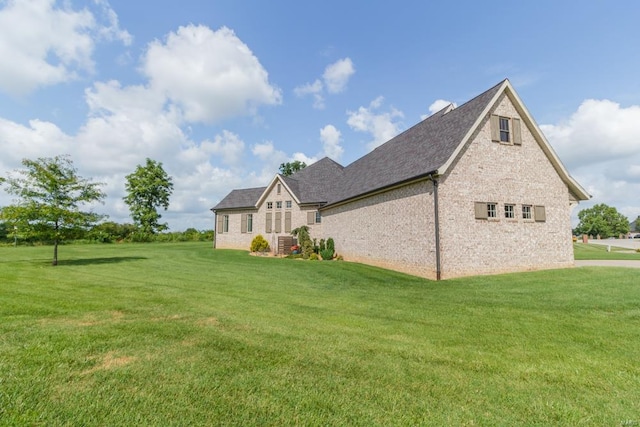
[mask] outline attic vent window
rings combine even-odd
[[[277,184],[277,194],[280,195],[281,193],[281,184]]]
[[[500,141],[503,142],[510,142],[510,138],[509,119],[504,117],[500,117],[499,119],[500,135]]]

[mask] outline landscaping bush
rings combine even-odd
[[[332,260],[333,258],[334,253],[333,250],[325,249],[325,250],[320,252],[320,254],[323,260]]]
[[[331,250],[332,253],[335,253],[335,244],[333,238],[331,238],[331,237],[327,239],[326,244],[326,248],[327,250]]]
[[[252,241],[251,246],[250,248],[251,252],[265,252],[270,250],[269,244],[265,238],[261,235],[257,235]]]
[[[309,260],[319,260],[319,256],[315,252],[313,253],[309,256]]]
[[[334,256],[335,252],[335,246],[333,238],[328,238],[326,242],[326,247],[320,250],[320,254],[323,260],[332,260]],[[324,247],[324,241],[321,241],[321,242]]]
[[[313,242],[309,235],[309,226],[304,225],[291,231],[291,234],[298,239],[298,242],[301,248],[302,254],[304,259],[308,259],[313,252],[314,254]]]

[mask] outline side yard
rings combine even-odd
[[[640,314],[640,290],[637,272],[629,269],[585,268],[478,277],[434,282],[362,265],[344,262],[319,262],[248,256],[244,251],[212,250],[207,243],[66,246],[59,267],[49,267],[50,248],[0,248],[0,425],[307,425],[627,425],[640,421],[640,365]]]

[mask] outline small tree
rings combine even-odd
[[[101,219],[100,215],[90,212],[81,211],[79,206],[103,201],[105,195],[100,188],[101,183],[94,183],[78,175],[69,156],[57,156],[53,158],[40,158],[36,160],[23,159],[22,163],[25,169],[15,171],[13,175],[0,180],[7,188],[8,193],[18,196],[17,203],[3,208],[0,217],[12,227],[18,227],[23,235],[43,240],[54,241],[54,251],[52,265],[58,265],[58,243],[64,239],[76,237]]]
[[[281,174],[285,176],[290,176],[296,172],[303,169],[307,166],[306,163],[298,160],[296,160],[296,161],[284,163],[281,164],[279,169]]]
[[[133,236],[138,239],[145,240],[144,236],[148,236],[168,229],[167,223],[159,223],[161,216],[157,211],[157,207],[163,207],[165,211],[169,208],[169,198],[173,190],[172,178],[164,171],[162,164],[147,158],[145,167],[138,165],[135,171],[131,174],[126,176],[126,182],[125,186],[128,193],[124,200],[129,207],[134,224],[139,228],[141,236]]]

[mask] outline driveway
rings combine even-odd
[[[589,244],[605,245],[609,245],[617,247],[625,248],[634,250],[640,248],[640,239],[589,239]],[[581,242],[580,238],[577,242]]]
[[[575,260],[575,267],[594,266],[617,267],[640,268],[640,260]]]

